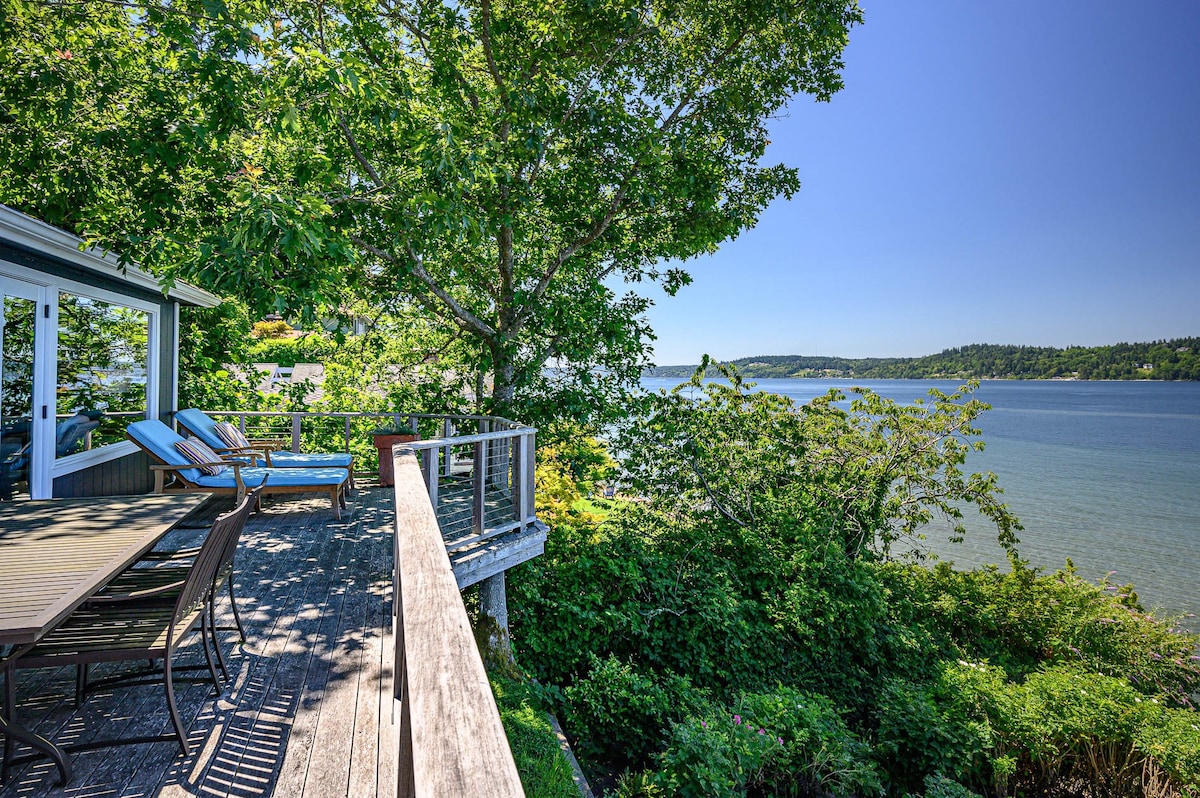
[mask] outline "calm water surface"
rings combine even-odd
[[[1174,614],[1200,612],[1200,383],[1024,381],[985,381],[975,394],[993,407],[978,421],[987,448],[967,461],[973,471],[995,471],[1005,492],[1003,498],[1024,524],[1019,552],[1031,563],[1046,570],[1058,569],[1069,556],[1085,578],[1097,579],[1114,570],[1116,579],[1134,584],[1144,603]],[[763,379],[757,387],[805,402],[833,387],[844,390],[859,384],[900,402],[923,397],[931,386],[950,393],[959,385],[955,382],[907,380],[849,381]],[[968,540],[958,545],[934,541],[934,530],[928,534],[938,555],[964,567],[1007,562],[984,518],[968,518]],[[645,378],[645,389],[672,388],[679,380]]]

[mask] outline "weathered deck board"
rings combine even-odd
[[[54,786],[55,769],[46,761],[15,767],[0,796],[294,796],[374,796],[383,772],[394,772],[385,724],[391,724],[391,672],[383,654],[391,647],[390,560],[393,517],[389,490],[358,490],[341,522],[334,520],[320,498],[293,500],[273,499],[249,523],[238,554],[236,587],[248,638],[246,646],[233,646],[237,632],[222,632],[231,677],[220,699],[214,703],[210,684],[179,685],[177,692],[193,751],[185,760],[171,742],[73,754],[75,778],[65,791]],[[77,710],[73,705],[73,669],[23,671],[18,679],[18,703],[25,721],[62,742],[160,732],[167,719],[160,685],[97,691]],[[189,646],[187,662],[202,663],[199,646]],[[223,601],[220,623],[232,624],[232,617]],[[98,666],[97,678],[109,670]]]
[[[75,778],[65,791],[53,785],[57,773],[46,759],[14,768],[0,798],[55,796],[104,796],[114,798],[196,796],[316,798],[391,796],[396,783],[393,680],[395,655],[391,586],[394,513],[391,489],[363,488],[354,493],[341,521],[334,520],[324,497],[271,497],[247,525],[238,554],[235,584],[248,641],[238,646],[236,631],[221,632],[230,676],[219,699],[214,701],[210,684],[177,684],[177,694],[193,753],[185,760],[173,742],[74,753]],[[162,733],[169,728],[161,685],[108,689],[91,694],[78,710],[73,704],[73,668],[22,671],[17,679],[20,716],[38,732],[64,742]],[[454,558],[465,563],[499,556],[507,535],[464,547]],[[202,529],[219,512],[233,505],[228,497],[208,503],[188,524]],[[440,505],[438,514],[458,512],[467,499],[451,491]],[[195,529],[173,532],[166,545],[190,545],[202,532]],[[192,644],[178,661],[195,666],[204,663],[199,646]],[[227,599],[219,605],[219,624],[233,625]],[[513,535],[512,546],[527,552],[531,547],[528,529],[520,541]],[[446,535],[447,546],[462,547],[461,534]],[[96,679],[112,671],[113,666],[95,666]]]

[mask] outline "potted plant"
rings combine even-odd
[[[372,431],[374,447],[378,450],[379,460],[379,479],[380,485],[385,487],[394,485],[394,475],[392,455],[393,444],[411,442],[419,439],[419,435],[410,428],[401,426],[389,426]]]

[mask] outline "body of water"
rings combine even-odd
[[[1005,492],[1003,498],[1022,522],[1020,555],[1047,572],[1059,568],[1069,556],[1084,577],[1095,580],[1114,570],[1114,579],[1133,583],[1144,603],[1172,614],[1200,612],[1200,383],[1031,381],[984,381],[975,395],[993,407],[977,422],[987,449],[970,457],[966,466],[973,471],[995,471]],[[911,380],[797,380],[763,379],[757,387],[805,402],[834,388],[844,391],[857,384],[899,401],[913,401],[934,387],[950,394],[958,382]],[[957,545],[939,541],[935,529],[928,532],[934,552],[962,567],[1007,562],[985,518],[970,516],[966,542]],[[646,377],[641,383],[648,390],[673,387],[679,380]]]

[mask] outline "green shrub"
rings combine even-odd
[[[563,755],[552,727],[545,713],[526,684],[493,678],[491,683],[505,731],[527,798],[579,798],[572,770]]]
[[[737,796],[749,794],[779,796],[856,796],[880,794],[882,785],[869,757],[869,747],[848,729],[827,698],[782,686],[770,693],[744,694],[731,710],[713,710],[701,717],[693,717],[673,726],[669,748],[658,757],[661,769],[654,778],[666,794],[689,796]]]
[[[1098,586],[1079,578],[1069,560],[1064,569],[1044,577],[1014,557],[1008,574],[993,568],[959,572],[943,562],[931,570],[893,565],[881,569],[898,627],[919,632],[942,657],[986,660],[1005,669],[1011,679],[1019,680],[1044,666],[1076,663],[1089,670],[1124,678],[1145,695],[1167,694],[1174,703],[1185,705],[1200,676],[1193,655],[1197,640],[1169,619],[1158,619],[1144,612],[1131,588],[1105,582]]]
[[[648,764],[652,753],[662,749],[668,728],[704,703],[704,696],[695,689],[687,678],[673,675],[661,676],[609,657],[603,660],[593,659],[590,675],[563,690],[565,705],[564,722],[572,738],[574,751],[590,768],[602,763],[618,771],[628,767],[641,768]]]
[[[248,348],[248,355],[251,362],[268,363],[275,363],[281,366],[293,366],[297,363],[325,362],[334,352],[335,348],[332,342],[327,336],[317,333],[310,333],[293,338],[273,337],[264,337],[255,339]]]
[[[941,774],[949,778],[970,783],[987,783],[991,772],[990,752],[993,748],[993,734],[989,720],[989,710],[994,706],[996,692],[1003,688],[1003,673],[984,664],[961,662],[941,664],[933,677],[919,683],[897,677],[887,679],[876,700],[877,742],[875,754],[895,785],[902,790],[916,790],[930,774]]]
[[[1030,675],[1023,685],[1008,685],[999,693],[994,721],[999,746],[1019,763],[1011,786],[1018,791],[1035,792],[1062,790],[1066,784],[1090,794],[1120,796],[1144,794],[1146,779],[1152,775],[1159,783],[1163,794],[1196,794],[1200,784],[1200,733],[1195,711],[1166,708],[1163,699],[1145,696],[1125,680],[1068,666],[1058,666]]]
[[[978,794],[965,787],[961,784],[940,774],[932,774],[925,777],[924,782],[925,789],[922,798],[981,798]]]

